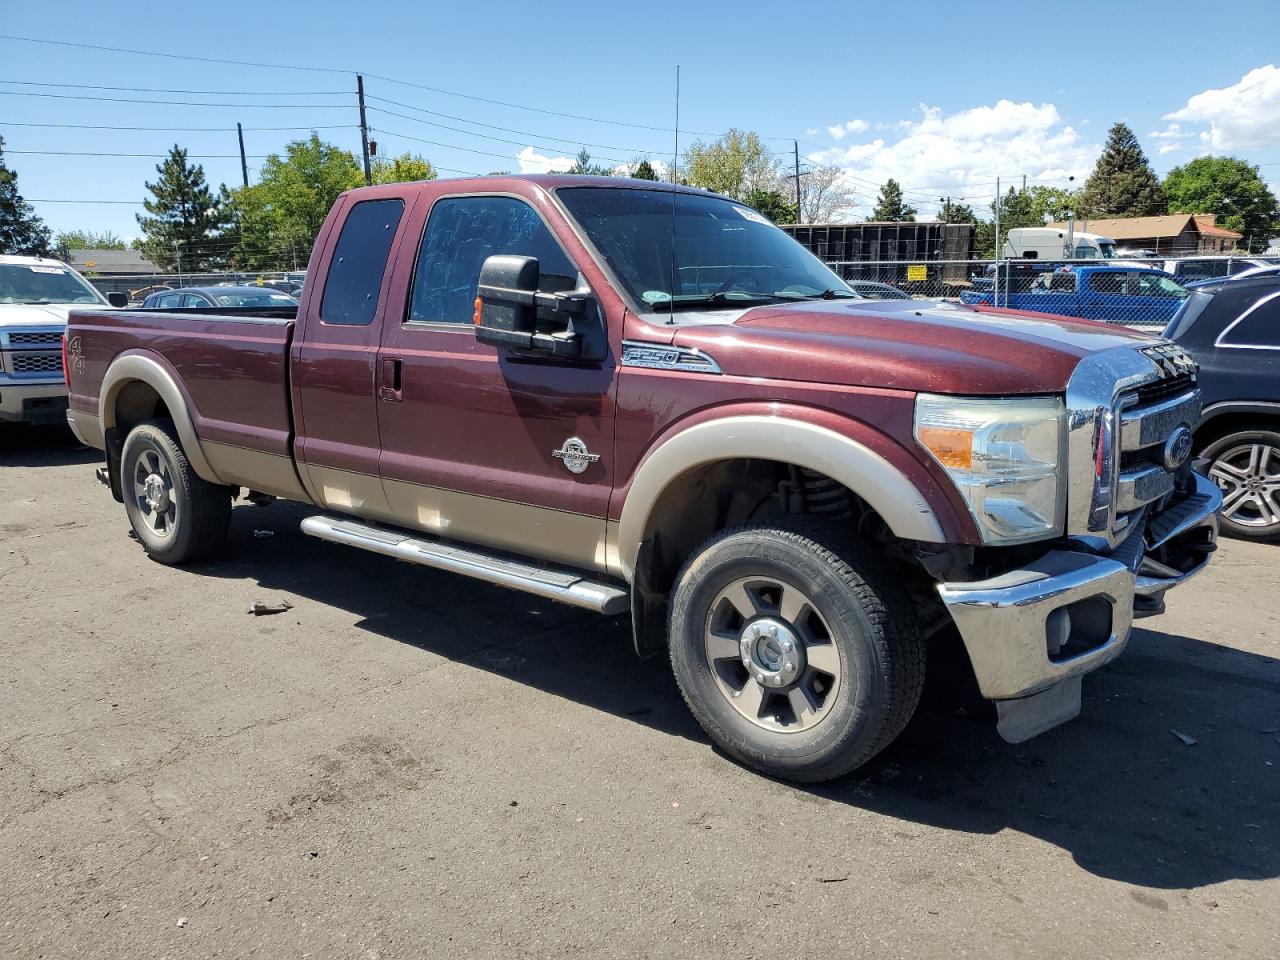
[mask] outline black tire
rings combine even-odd
[[[916,709],[924,682],[925,650],[905,601],[891,585],[871,545],[842,542],[817,525],[766,524],[736,528],[720,533],[696,550],[678,577],[670,603],[670,653],[677,682],[692,713],[717,746],[742,763],[771,776],[798,782],[818,782],[842,776],[868,761],[901,733]],[[793,585],[818,615],[828,638],[838,655],[842,676],[834,685],[826,711],[810,728],[765,729],[742,713],[716,678],[737,667],[728,656],[713,663],[704,637],[724,603],[724,593],[745,578],[778,579],[783,591]],[[771,690],[762,684],[765,700],[786,710],[785,690]],[[747,667],[741,668],[748,686],[753,682]],[[744,630],[750,631],[751,618],[743,618]]]
[[[1220,529],[1231,537],[1269,543],[1280,542],[1280,490],[1262,486],[1268,476],[1280,481],[1280,432],[1260,426],[1234,432],[1212,442],[1199,455],[1208,461],[1208,474],[1224,492],[1224,505],[1219,517]],[[1256,470],[1249,470],[1251,453],[1255,448],[1263,452]],[[1257,490],[1250,490],[1247,486],[1251,481],[1258,484]]]
[[[206,482],[192,469],[175,435],[173,424],[166,420],[145,422],[134,427],[124,441],[121,464],[121,486],[127,515],[137,537],[150,557],[160,563],[175,565],[205,558],[222,548],[228,536],[231,513],[231,488]],[[164,498],[156,503],[162,510],[152,509],[139,488],[151,476],[159,477],[165,489]]]

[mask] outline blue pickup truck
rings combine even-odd
[[[1003,266],[1000,273],[999,306],[1018,310],[1078,317],[1137,327],[1161,328],[1167,323],[1187,296],[1187,291],[1167,273],[1154,269],[1130,266],[1047,266],[1043,271],[1028,273],[1023,262],[1006,280]],[[993,304],[993,293],[989,287],[963,291],[961,301],[972,304]]]

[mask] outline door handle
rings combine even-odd
[[[378,394],[379,399],[388,402],[402,402],[402,360],[398,358],[383,358],[381,361]]]

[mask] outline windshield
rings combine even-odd
[[[1116,257],[1116,250],[1114,242],[1106,240],[1099,240],[1098,245],[1100,249],[1102,258],[1109,259]]]
[[[268,306],[275,307],[296,305],[297,301],[289,295],[280,292],[244,293],[213,294],[219,305],[237,307],[255,307]]]
[[[76,274],[64,267],[52,264],[0,264],[0,303],[49,304],[99,304],[104,301],[91,286]]]
[[[758,212],[727,199],[666,191],[589,187],[561,188],[556,195],[599,250],[633,299],[656,311],[738,306],[812,298],[855,297],[846,284],[809,252]]]

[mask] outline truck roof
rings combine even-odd
[[[19,255],[0,255],[0,264],[11,265],[44,265],[49,266],[54,265],[70,269],[66,263],[56,258]]]
[[[559,173],[541,174],[510,173],[483,176],[444,178],[428,181],[416,181],[417,185],[466,184],[468,189],[489,190],[501,190],[517,182],[531,183],[547,190],[563,187],[593,186],[626,189],[640,189],[675,192],[733,200],[720,194],[698,188],[668,182],[621,177]],[[360,187],[348,192],[357,193],[368,191],[385,192],[387,185],[376,185],[369,187]]]

